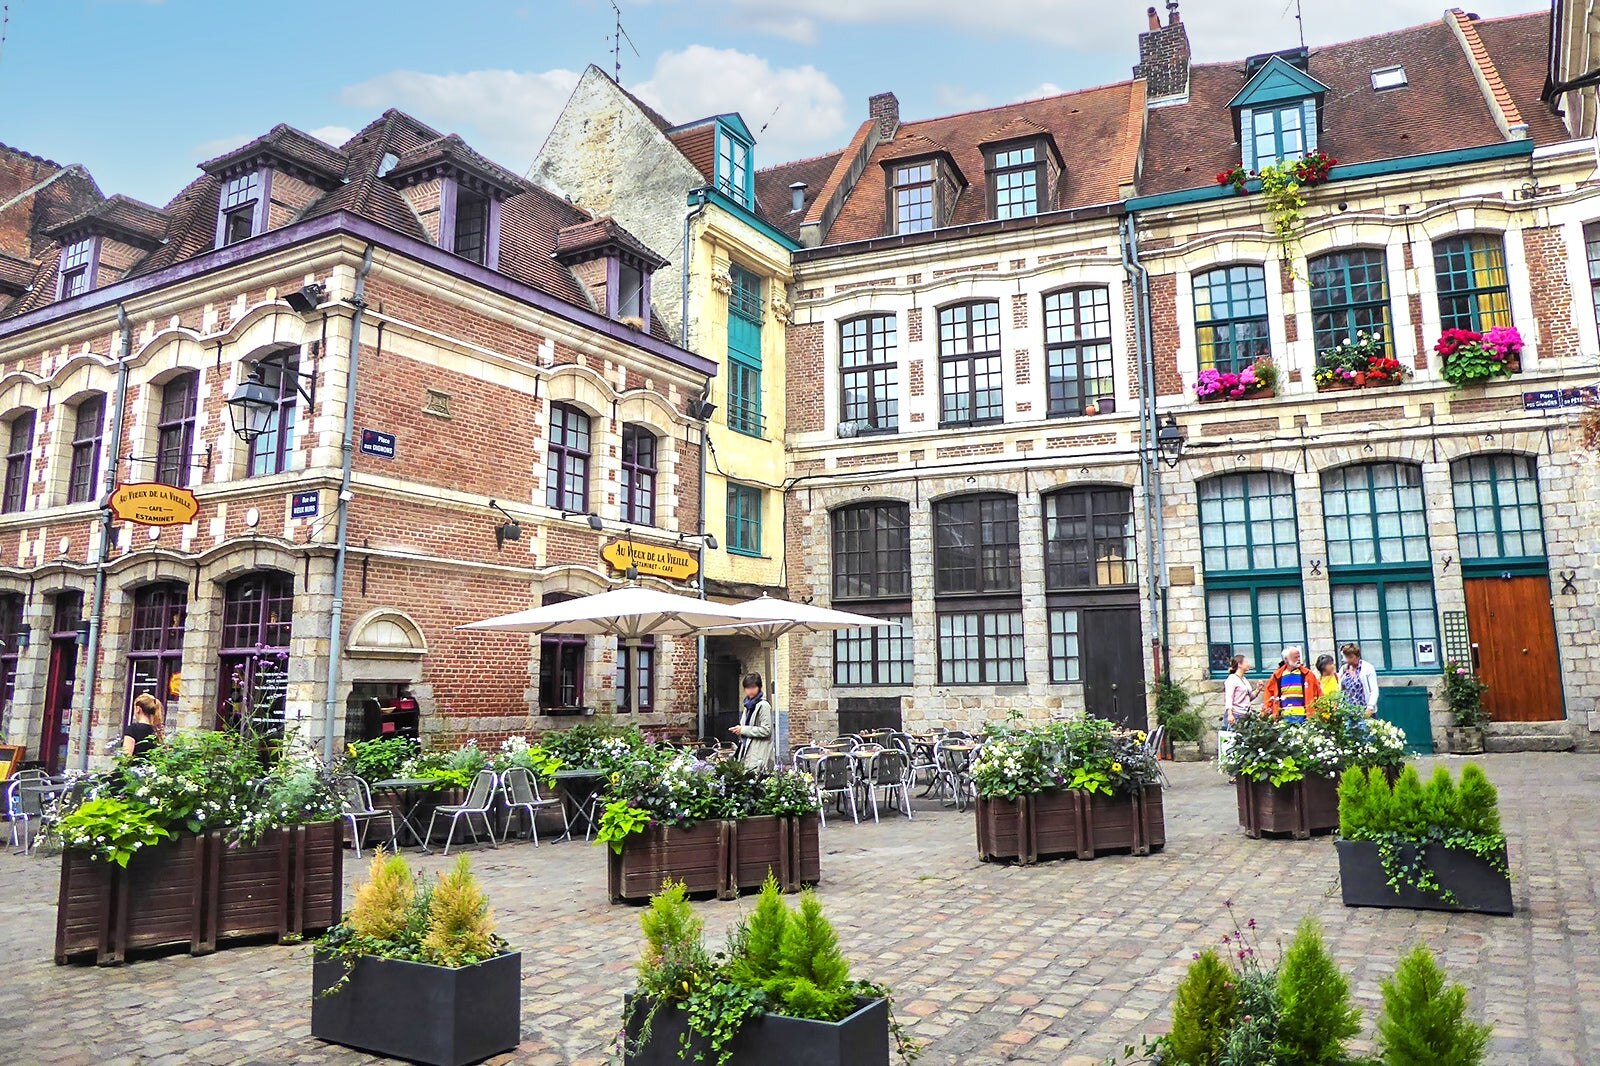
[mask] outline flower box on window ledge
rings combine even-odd
[[[1455,386],[1484,382],[1513,375],[1521,371],[1520,358],[1524,345],[1517,328],[1509,326],[1499,326],[1482,333],[1473,330],[1452,329],[1444,331],[1433,350],[1441,357],[1441,376]]]
[[[1319,392],[1337,391],[1402,384],[1411,373],[1411,369],[1389,356],[1386,344],[1381,335],[1358,331],[1354,338],[1347,338],[1334,347],[1320,353],[1313,379]]]
[[[1278,379],[1278,370],[1270,358],[1261,358],[1237,373],[1218,371],[1214,369],[1201,370],[1196,383],[1196,398],[1203,403],[1219,402],[1227,400],[1246,400],[1275,398]]]

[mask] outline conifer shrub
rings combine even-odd
[[[1424,787],[1422,799],[1422,814],[1425,825],[1456,825],[1459,818],[1455,783],[1448,768],[1440,764],[1436,768]]]
[[[1214,949],[1206,949],[1192,961],[1177,991],[1173,1009],[1171,1031],[1166,1039],[1174,1066],[1218,1066],[1238,1013],[1238,992],[1233,972],[1223,962]]]
[[[1279,967],[1277,985],[1279,1012],[1275,1045],[1277,1066],[1342,1066],[1346,1059],[1346,1042],[1360,1032],[1361,1011],[1350,1002],[1349,982],[1326,949],[1319,924],[1310,915],[1302,921]]]
[[[782,1013],[820,1020],[838,1020],[849,1014],[854,1006],[854,991],[849,982],[849,966],[839,948],[836,932],[823,913],[821,903],[811,889],[802,892],[798,913],[792,914],[782,934],[780,967],[776,992],[783,1005]]]
[[[1475,763],[1468,763],[1462,768],[1460,784],[1457,791],[1457,802],[1459,827],[1467,832],[1491,836],[1500,835],[1502,831],[1498,808],[1498,794],[1496,789],[1489,781],[1480,766]]]
[[[487,900],[471,871],[468,858],[463,855],[449,873],[441,875],[430,896],[426,934],[421,944],[424,960],[435,965],[457,967],[481,962],[495,955],[494,923]]]
[[[1383,1010],[1378,1023],[1378,1040],[1385,1066],[1481,1066],[1493,1029],[1467,1020],[1467,989],[1459,983],[1450,983],[1427,946],[1419,944],[1401,959],[1393,979],[1382,982]]]
[[[1421,779],[1414,765],[1408,765],[1402,772],[1395,784],[1391,809],[1392,830],[1407,838],[1417,837],[1423,834],[1427,826],[1423,803],[1423,787]]]
[[[401,935],[406,930],[415,888],[413,876],[404,856],[389,854],[380,846],[373,854],[367,881],[356,884],[354,901],[346,921],[355,935],[374,941],[390,941]]]
[[[1368,828],[1371,801],[1369,779],[1366,770],[1353,766],[1346,769],[1340,779],[1338,810],[1341,836],[1350,838]]]

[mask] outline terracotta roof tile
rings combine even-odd
[[[337,181],[345,172],[349,161],[346,155],[317,138],[286,124],[278,124],[267,133],[231,151],[200,164],[200,169],[208,173],[217,173],[261,155],[274,155],[328,181]]]
[[[1570,134],[1559,116],[1541,100],[1548,59],[1550,20],[1549,11],[1532,14],[1477,20],[1476,28],[1524,122],[1528,124],[1530,137],[1539,145],[1556,143],[1570,138]]]
[[[554,254],[559,260],[609,246],[619,246],[658,266],[665,262],[611,217],[606,216],[565,226],[557,231]]]
[[[173,219],[160,209],[121,194],[116,194],[93,207],[56,225],[51,231],[51,236],[63,238],[76,230],[95,228],[122,236],[130,243],[153,248],[164,240]]]
[[[820,222],[829,202],[847,178],[852,164],[860,152],[864,151],[869,138],[875,128],[875,123],[871,118],[861,124],[844,151],[838,159],[833,170],[822,187],[815,195],[804,219],[805,224]]]
[[[1451,9],[1446,14],[1446,18],[1453,21],[1467,50],[1469,58],[1481,77],[1493,106],[1499,113],[1508,128],[1523,125],[1521,115],[1477,31],[1476,18],[1470,18],[1459,9]]]
[[[687,128],[674,130],[666,134],[668,138],[707,182],[714,180],[715,154],[715,123],[705,122]]]
[[[809,208],[822,193],[843,152],[835,153],[804,159],[757,171],[755,180],[758,209],[761,216],[792,238],[797,239]],[[806,184],[805,199],[800,211],[791,211],[792,197],[790,186],[797,182]]]
[[[508,192],[518,191],[526,185],[522,178],[486,158],[467,145],[458,134],[450,134],[419,145],[400,154],[389,177],[396,182],[407,174],[426,169],[435,164],[447,163],[461,168]]]
[[[0,252],[0,293],[18,294],[30,286],[39,268],[38,264],[31,261]]]

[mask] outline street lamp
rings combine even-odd
[[[258,369],[252,376],[240,384],[227,402],[231,422],[235,433],[248,444],[270,429],[271,421],[277,409],[279,400],[278,390],[268,386],[261,380]]]
[[[1182,430],[1177,424],[1174,416],[1169,413],[1159,428],[1156,439],[1157,450],[1163,463],[1170,469],[1176,469],[1183,455],[1186,439]]]

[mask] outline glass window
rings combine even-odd
[[[834,635],[834,684],[842,686],[909,685],[913,679],[913,646],[910,617],[903,615],[892,616],[882,611],[884,618],[894,617],[898,624],[890,626],[836,631]]]
[[[935,547],[935,589],[938,594],[1017,593],[1021,588],[1018,507],[1016,497],[1008,495],[974,495],[945,500],[935,504],[932,511]]]
[[[1112,372],[1111,326],[1108,288],[1095,287],[1068,290],[1047,295],[1044,299],[1047,369],[1048,412],[1051,417],[1087,414],[1086,407],[1114,395]]]
[[[1600,222],[1592,222],[1584,226],[1585,245],[1591,289],[1591,301],[1596,315],[1597,323],[1600,323]]]
[[[141,588],[134,593],[128,660],[128,703],[124,710],[125,722],[131,713],[132,699],[141,694],[148,693],[167,703],[180,695],[183,645],[186,625],[187,591],[182,584],[158,584]]]
[[[1329,562],[1331,567],[1397,564],[1428,564],[1429,552],[1421,468],[1415,464],[1386,462],[1343,467],[1323,473],[1323,495]]]
[[[649,526],[656,525],[657,439],[647,427],[629,424],[622,429],[621,518],[624,522]]]
[[[900,234],[930,231],[936,227],[935,212],[935,188],[936,164],[930,161],[895,168],[893,184],[895,223],[894,232]]]
[[[641,639],[639,647],[635,649],[624,642],[619,642],[616,702],[618,712],[647,712],[654,709],[654,686],[656,667],[656,650],[654,636],[647,636]]]
[[[999,421],[1003,418],[999,312],[999,302],[987,301],[944,308],[939,311],[939,340],[941,387],[941,426],[966,425]]]
[[[1049,614],[1050,662],[1050,679],[1053,684],[1081,682],[1080,631],[1081,612],[1073,609],[1051,609]]]
[[[898,402],[896,395],[896,319],[894,315],[868,315],[844,321],[840,326],[840,421],[854,424],[858,432],[885,432],[897,429]]]
[[[1304,111],[1299,101],[1287,106],[1255,111],[1252,115],[1252,133],[1254,142],[1256,169],[1277,163],[1301,158],[1304,153]]]
[[[1120,488],[1088,488],[1057,491],[1044,496],[1046,589],[1062,589],[1130,585],[1136,584],[1135,543],[1132,490]]]
[[[587,657],[587,637],[573,634],[547,634],[540,637],[539,708],[546,712],[556,709],[566,710],[583,706],[584,685]],[[546,593],[542,598],[542,605],[549,605],[573,599],[574,595],[559,593]]]
[[[1270,672],[1285,645],[1305,643],[1306,635],[1298,549],[1297,519],[1299,504],[1291,476],[1276,472],[1247,472],[1205,479],[1198,486],[1203,571],[1205,575],[1209,657],[1212,673],[1225,674],[1233,654],[1249,655],[1256,672]]]
[[[161,389],[161,403],[158,419],[156,478],[157,483],[186,488],[189,484],[198,396],[198,371],[189,371],[169,380]]]
[[[727,421],[730,429],[757,437],[764,435],[764,419],[762,411],[762,282],[758,276],[736,265],[731,265],[729,273],[732,286],[729,299],[728,340],[728,402]]]
[[[31,468],[31,457],[34,438],[35,412],[28,411],[17,415],[11,421],[8,428],[8,447],[6,462],[2,512],[7,513],[20,512],[26,508]]]
[[[94,499],[99,469],[104,417],[105,398],[102,394],[80,400],[74,413],[74,431],[72,440],[67,501],[71,503],[82,503]]]
[[[489,235],[490,200],[487,196],[458,188],[456,200],[452,249],[455,254],[479,264],[485,264]]]
[[[1270,673],[1276,666],[1283,648],[1292,645],[1305,647],[1306,639],[1302,590],[1298,584],[1276,586],[1263,583],[1252,583],[1239,586],[1208,589],[1206,595],[1210,668],[1215,675],[1226,674],[1233,654],[1246,654],[1255,673]]]
[[[277,572],[247,575],[229,583],[224,590],[219,686],[218,728],[248,729],[260,734],[281,735],[285,726],[292,626],[293,579]]]
[[[17,593],[0,593],[0,712],[10,712],[14,700],[17,669],[20,652],[20,632],[23,614],[23,597]]]
[[[569,404],[555,403],[550,407],[551,419],[546,482],[548,507],[564,511],[581,513],[589,511],[588,498],[591,435],[591,421],[588,415]]]
[[[618,263],[618,287],[615,316],[620,319],[633,318],[644,319],[644,284],[645,272],[639,266],[628,263]]]
[[[940,683],[948,685],[983,684],[1019,684],[1024,682],[1023,623],[1021,610],[941,613],[938,617],[939,663]]]
[[[719,190],[745,207],[751,207],[750,181],[751,167],[750,161],[751,147],[729,134],[726,129],[719,127],[717,134],[718,149],[717,168],[717,183]]]
[[[59,269],[59,298],[64,299],[83,294],[93,287],[94,257],[96,238],[87,238],[68,245],[61,254]]]
[[[1465,457],[1452,463],[1453,495],[1462,560],[1531,558],[1543,556],[1545,551],[1535,461],[1531,456],[1499,454]]]
[[[1220,268],[1194,275],[1196,338],[1200,368],[1236,373],[1257,360],[1271,355],[1265,273],[1261,265],[1243,264]]]
[[[1044,185],[1042,155],[1038,144],[1027,144],[1010,148],[993,153],[990,160],[989,179],[995,219],[1004,219],[1032,216],[1040,212],[1042,201],[1041,191]]]
[[[262,178],[259,171],[225,180],[220,198],[220,245],[225,246],[240,242],[255,235],[262,188]]]
[[[299,363],[297,351],[260,362],[257,373],[264,385],[275,394],[275,405],[265,424],[264,431],[252,439],[249,446],[249,476],[260,476],[281,473],[289,469],[294,442],[297,408]]]
[[[1431,580],[1415,581],[1386,581],[1332,585],[1332,598],[1335,643],[1340,646],[1348,642],[1357,643],[1378,672],[1427,670],[1435,671],[1439,668],[1438,631]],[[1426,661],[1418,653],[1418,644],[1431,645],[1432,653]]]
[[[911,572],[909,504],[888,502],[854,505],[834,510],[832,517],[833,549],[833,599],[840,600],[909,598],[911,594]]]
[[[1469,234],[1440,241],[1433,245],[1442,329],[1458,329],[1485,332],[1494,327],[1512,325],[1504,243],[1499,235]]]
[[[1353,340],[1360,330],[1381,338],[1392,347],[1389,305],[1384,251],[1377,249],[1359,249],[1313,258],[1308,263],[1314,341],[1317,352],[1325,351],[1346,340]]]
[[[727,492],[726,537],[727,550],[736,554],[761,555],[761,537],[763,490],[751,486],[729,483]]]

